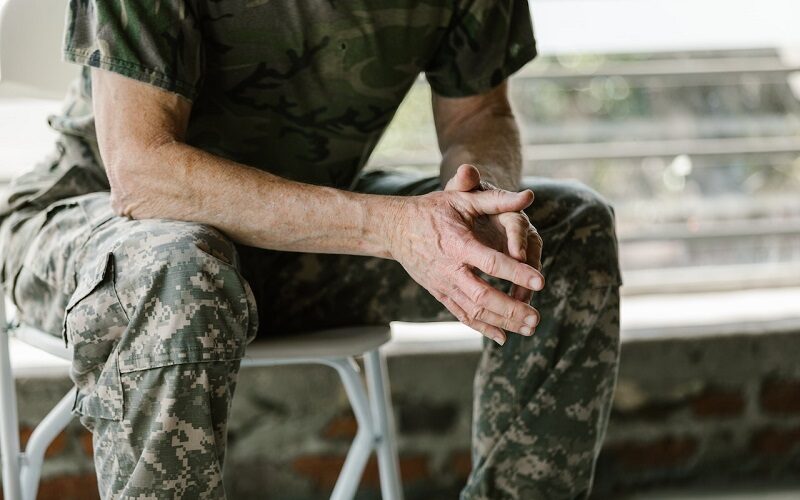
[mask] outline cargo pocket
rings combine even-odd
[[[112,252],[98,255],[97,261],[86,268],[87,272],[78,278],[78,284],[67,305],[63,323],[63,340],[73,346],[73,360],[70,375],[78,390],[73,411],[79,415],[119,421],[123,415],[123,394],[117,358],[119,342],[128,324],[128,318],[118,299],[114,286],[114,260]]]
[[[16,233],[4,241],[5,249],[11,253],[4,255],[8,282],[6,288],[18,311],[18,318],[23,322],[55,335],[60,335],[64,309],[69,297],[75,287],[74,265],[76,252],[83,246],[89,234],[85,215],[73,198],[57,202],[23,221],[15,228]]]
[[[125,336],[119,349],[119,370],[121,374],[189,363],[228,362],[242,359],[247,343],[255,337],[258,317],[254,298],[251,289],[234,264],[225,261],[211,253],[209,249],[192,244],[179,246],[169,252],[181,257],[169,266],[159,266],[152,276],[152,282],[140,292],[143,298],[139,305],[148,309],[135,312],[135,335],[130,332]]]

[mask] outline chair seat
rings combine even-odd
[[[273,360],[283,360],[313,358],[332,358],[357,356],[376,349],[390,340],[391,334],[389,326],[362,326],[305,332],[290,336],[279,336],[274,338],[262,340],[257,339],[247,347],[243,363],[246,367],[248,360],[268,359]]]
[[[262,340],[257,339],[247,347],[243,364],[247,365],[249,360],[284,360],[318,358],[333,358],[358,356],[378,348],[391,339],[391,331],[389,326],[364,326],[358,327],[341,328],[300,333],[290,336],[279,336],[272,339]],[[12,335],[22,341],[63,359],[71,360],[72,356],[71,348],[65,347],[61,339],[26,325],[21,325],[11,330]]]

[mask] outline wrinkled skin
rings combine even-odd
[[[533,202],[533,193],[528,190],[514,194],[498,189],[491,189],[483,191],[455,190],[456,186],[469,186],[468,177],[477,177],[473,167],[465,165],[461,167],[446,191],[433,193],[409,200],[400,213],[397,235],[392,239],[392,257],[402,264],[411,277],[426,289],[459,320],[502,345],[506,339],[503,329],[530,335],[539,320],[539,314],[533,307],[497,290],[475,275],[476,271],[510,282],[524,290],[540,290],[545,280],[538,270],[507,255],[507,250],[513,243],[517,257],[522,255],[520,241],[530,229],[518,223],[524,218],[519,214]]]

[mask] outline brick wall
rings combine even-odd
[[[796,354],[800,351],[800,335],[785,332],[781,333],[715,338],[630,342],[624,346],[624,358],[609,432],[598,464],[596,497],[602,498],[624,491],[665,484],[707,483],[754,482],[793,480],[800,478],[800,365]]]
[[[615,498],[627,492],[658,486],[695,483],[800,479],[800,368],[796,353],[800,351],[800,334],[772,334],[625,342],[617,396],[606,442],[597,467],[595,498]],[[324,367],[280,367],[243,371],[234,405],[226,477],[230,499],[305,499],[328,498],[357,426],[334,372]],[[455,499],[470,469],[469,440],[472,372],[477,361],[477,354],[455,354],[393,357],[389,364],[397,424],[400,434],[401,467],[407,499]],[[49,448],[39,499],[97,498],[91,460],[91,438],[77,423],[69,427]],[[19,382],[23,435],[68,388],[67,381],[24,380]],[[363,478],[359,499],[380,499],[377,468],[373,458]]]

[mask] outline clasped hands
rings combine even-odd
[[[461,165],[443,191],[407,198],[403,202],[390,240],[391,256],[403,265],[412,278],[425,288],[460,321],[502,345],[506,340],[506,331],[531,336],[540,319],[538,311],[529,305],[533,291],[542,290],[544,283],[540,261],[543,242],[523,211],[533,202],[533,191],[527,190],[517,193],[499,189],[481,180],[479,171],[473,165]],[[508,294],[499,291],[479,276],[479,272],[510,282],[512,286]]]

